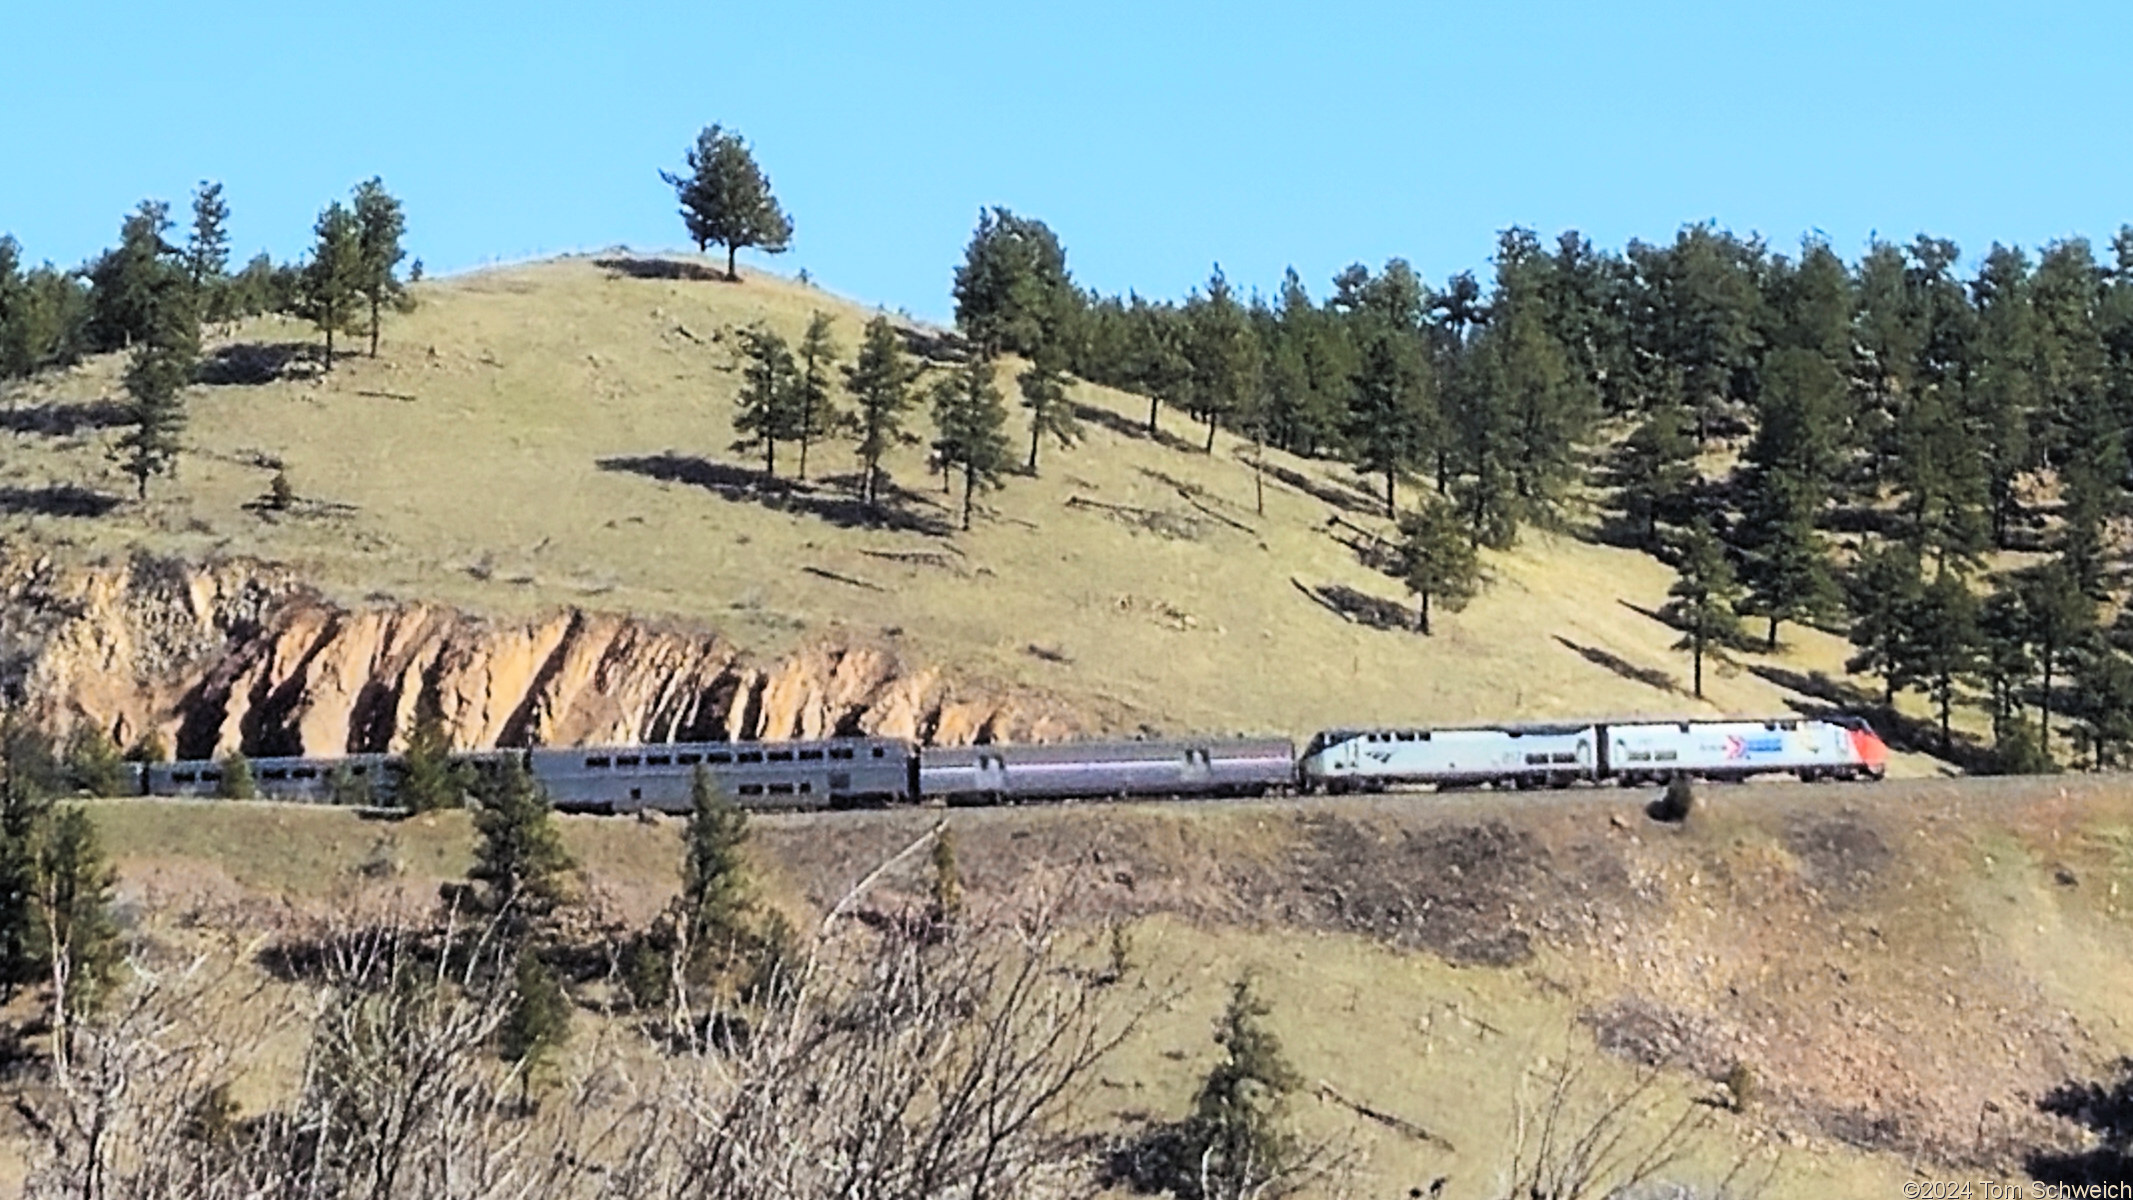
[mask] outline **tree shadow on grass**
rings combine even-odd
[[[100,399],[92,401],[52,403],[0,412],[0,429],[17,434],[35,434],[58,437],[72,436],[85,431],[108,429],[129,423],[126,405],[114,400]]]
[[[608,271],[612,276],[646,280],[670,280],[708,282],[729,282],[724,272],[699,263],[661,258],[647,258],[613,256],[594,259],[594,265]]]
[[[0,487],[0,513],[62,517],[91,518],[103,517],[123,503],[121,497],[71,484],[57,484],[36,488]]]
[[[1150,441],[1169,449],[1187,453],[1200,453],[1199,447],[1159,427],[1152,434],[1145,423],[1133,420],[1105,407],[1075,403],[1073,409],[1077,420],[1102,427],[1121,436]]]
[[[946,538],[955,530],[942,518],[911,511],[912,506],[932,503],[916,494],[885,483],[876,489],[881,502],[877,510],[870,510],[853,494],[834,491],[814,483],[772,478],[760,471],[695,456],[666,453],[654,455],[613,457],[597,460],[600,469],[704,488],[729,501],[756,504],[772,510],[805,514],[844,528],[882,528]]]
[[[1604,649],[1580,644],[1555,634],[1553,640],[1576,653],[1587,661],[1610,671],[1625,679],[1671,694],[1682,695],[1682,689],[1670,674],[1660,669],[1640,666]]]
[[[1315,479],[1299,471],[1270,462],[1265,465],[1266,474],[1271,478],[1335,507],[1356,515],[1385,520],[1385,508],[1381,499],[1351,485]]]
[[[212,386],[257,386],[298,375],[309,376],[317,373],[320,347],[308,342],[245,342],[220,346],[200,361],[196,377],[200,383]]]
[[[1752,674],[1809,700],[1788,700],[1791,707],[1805,716],[1820,718],[1843,715],[1867,715],[1876,733],[1893,749],[1941,758],[1969,773],[1985,772],[1993,765],[1990,750],[1957,733],[1946,751],[1941,748],[1938,724],[1933,720],[1908,716],[1884,706],[1878,697],[1817,671],[1810,674],[1768,664],[1749,665]]]
[[[2122,1183],[2133,1177],[2133,1058],[2121,1058],[2113,1066],[2117,1079],[2107,1082],[2067,1082],[2037,1100],[2037,1109],[2084,1125],[2098,1137],[2100,1145],[2084,1149],[2041,1148],[2029,1152],[2024,1165],[2034,1180],[2047,1184],[2074,1185]]]
[[[1413,633],[1414,629],[1414,613],[1402,604],[1371,595],[1341,584],[1308,585],[1292,578],[1292,584],[1307,597],[1345,620],[1374,629]]]

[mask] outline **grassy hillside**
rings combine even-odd
[[[5,535],[89,555],[255,556],[294,564],[340,598],[421,597],[503,614],[575,606],[702,620],[752,648],[774,653],[834,630],[893,639],[909,657],[978,678],[1054,691],[1122,729],[1307,731],[1332,724],[1612,713],[1773,712],[1810,699],[1775,683],[1841,670],[1841,641],[1793,629],[1785,653],[1718,669],[1702,705],[1687,698],[1688,662],[1655,614],[1672,576],[1654,559],[1571,536],[1529,533],[1516,550],[1487,560],[1494,584],[1463,614],[1444,616],[1433,639],[1380,625],[1407,601],[1396,583],[1364,566],[1352,545],[1389,526],[1347,469],[1273,453],[1262,517],[1239,443],[1225,434],[1203,455],[1201,431],[1170,413],[1158,438],[1144,436],[1142,399],[1077,385],[1087,440],[1066,452],[1047,446],[1039,478],[1012,477],[964,534],[916,445],[891,457],[903,519],[886,529],[855,520],[848,445],[816,446],[806,485],[765,487],[732,443],[733,327],[761,319],[795,337],[812,309],[831,311],[846,356],[869,310],[791,281],[751,274],[740,286],[713,280],[688,259],[657,263],[613,257],[564,259],[422,283],[414,312],[389,319],[379,359],[345,357],[330,375],[316,372],[309,328],[276,317],[250,322],[209,347],[209,384],[195,390],[179,478],[153,481],[147,504],[135,504],[109,456],[119,362],[109,359],[29,385],[10,399],[0,506]],[[279,466],[301,499],[289,514],[252,510]]]

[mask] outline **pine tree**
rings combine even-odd
[[[1401,520],[1403,539],[1401,551],[1402,578],[1408,590],[1418,598],[1416,628],[1425,635],[1431,634],[1430,611],[1432,602],[1451,612],[1461,611],[1479,590],[1481,575],[1477,552],[1457,513],[1444,503],[1431,502]]]
[[[0,718],[0,842],[0,1004],[12,999],[18,988],[33,983],[46,972],[47,931],[38,905],[39,885],[37,852],[51,809],[51,797],[63,781],[48,738],[12,713]]]
[[[703,129],[686,157],[688,174],[677,175],[662,171],[661,178],[676,189],[686,227],[700,254],[710,245],[725,246],[728,258],[727,279],[737,283],[736,253],[739,248],[750,247],[777,254],[789,248],[794,226],[777,202],[770,185],[742,136],[715,124]]]
[[[1714,646],[1722,646],[1738,638],[1738,619],[1734,605],[1740,589],[1722,546],[1706,522],[1699,519],[1687,529],[1680,550],[1679,578],[1669,591],[1670,603],[1663,609],[1663,617],[1684,635],[1674,648],[1692,651],[1694,696],[1703,698],[1703,662]]]
[[[1937,567],[1972,564],[1989,539],[1988,488],[1984,465],[1973,439],[1961,420],[1959,406],[1948,402],[1939,386],[1928,386],[1909,397],[1898,417],[1895,436],[1897,448],[1895,471],[1907,527],[1906,538],[1919,556],[1931,556]]]
[[[454,757],[449,730],[440,707],[432,697],[419,696],[413,723],[408,733],[392,791],[395,804],[413,814],[462,806],[469,784],[466,768]]]
[[[194,310],[201,322],[226,322],[232,314],[228,273],[229,241],[227,230],[228,209],[223,200],[223,186],[218,182],[202,181],[193,198],[193,224],[184,257]]]
[[[1663,401],[1654,403],[1643,420],[1625,441],[1620,458],[1620,503],[1629,522],[1638,530],[1646,548],[1655,551],[1661,547],[1660,524],[1680,517],[1697,476],[1695,467],[1696,445],[1680,405]]]
[[[2060,471],[2063,512],[2062,557],[2077,585],[2087,594],[2102,594],[2105,562],[2105,530],[2108,522],[2126,508],[2125,482],[2133,465],[2129,465],[2118,417],[2107,410],[2107,401],[2100,395],[2081,396],[2068,420],[2069,442]]]
[[[124,762],[118,749],[100,727],[85,722],[76,726],[68,739],[65,756],[65,772],[70,790],[78,794],[99,798],[120,796],[126,794]]]
[[[512,1000],[507,1016],[497,1030],[497,1048],[501,1058],[515,1065],[520,1074],[522,1105],[530,1089],[533,1075],[569,1040],[572,1006],[553,968],[537,953],[529,948],[520,953],[512,975]]]
[[[1073,445],[1081,431],[1072,405],[1068,402],[1062,364],[1063,353],[1049,343],[1039,347],[1032,357],[1029,366],[1017,376],[1022,406],[1030,411],[1031,442],[1027,468],[1030,475],[1036,476],[1040,443],[1049,434],[1063,448]]]
[[[185,423],[183,389],[192,382],[199,354],[198,321],[188,280],[175,267],[167,265],[140,286],[137,336],[125,376],[129,432],[120,438],[114,451],[123,470],[135,479],[138,497],[145,500],[149,478],[173,471],[181,447],[180,436]]]
[[[1965,394],[1973,425],[1981,434],[1989,499],[1989,518],[1994,546],[2006,549],[2013,520],[2019,513],[2017,477],[2037,465],[2030,431],[2037,405],[2036,371],[2037,341],[2029,294],[2029,264],[2023,252],[1995,244],[1983,263],[1972,288],[1979,316],[1976,380]]]
[[[2073,570],[2064,561],[2053,561],[2023,574],[2017,585],[2027,637],[2040,674],[2038,743],[2046,759],[2050,758],[2055,677],[2071,664],[2082,642],[2095,630],[2094,604],[2080,588]]]
[[[254,800],[258,795],[256,780],[248,759],[241,751],[234,751],[222,760],[216,795],[220,800]]]
[[[829,315],[818,311],[813,314],[799,347],[792,396],[793,422],[799,447],[798,479],[806,480],[808,451],[813,440],[840,432],[847,424],[847,416],[837,407],[832,373],[837,353],[831,334],[833,323]]]
[[[47,937],[44,959],[50,967],[61,1002],[55,1010],[64,1037],[65,1021],[97,1010],[117,978],[121,963],[119,932],[110,912],[116,875],[106,862],[93,823],[80,805],[68,805],[52,811],[39,844],[36,875],[40,910]]]
[[[1837,607],[1837,590],[1816,524],[1821,490],[1786,467],[1769,467],[1753,472],[1742,533],[1747,593],[1741,612],[1768,619],[1767,649],[1777,650],[1779,624],[1786,620],[1801,622],[1817,619]]]
[[[352,203],[357,259],[355,288],[369,303],[369,355],[377,358],[383,307],[403,293],[395,270],[406,254],[401,242],[406,228],[402,203],[386,191],[380,178],[374,177],[356,187]]]
[[[1905,613],[1906,627],[1902,639],[1909,663],[1905,673],[1917,680],[1937,708],[1940,731],[1940,747],[1944,755],[1952,749],[1951,712],[1958,687],[1976,677],[1981,665],[1983,635],[1979,627],[1979,602],[1969,586],[1952,572],[1942,571],[1922,591]]]
[[[1245,309],[1239,303],[1217,264],[1206,286],[1206,295],[1188,302],[1185,313],[1186,358],[1190,366],[1190,396],[1195,414],[1208,425],[1204,451],[1212,454],[1217,427],[1249,404],[1263,383],[1263,352]]]
[[[316,239],[310,262],[302,269],[300,304],[303,315],[319,329],[324,339],[324,370],[331,372],[334,360],[334,337],[337,332],[353,329],[356,310],[366,282],[360,227],[354,214],[337,200],[322,212],[314,228]]]
[[[700,767],[692,774],[690,815],[687,827],[681,903],[687,944],[698,954],[726,955],[747,939],[748,917],[755,903],[745,854],[749,833],[746,813],[732,804],[706,770]]]
[[[486,908],[522,929],[525,922],[545,915],[562,896],[565,876],[575,865],[562,843],[545,790],[515,757],[481,781],[474,821],[478,842],[468,879],[487,885]]]
[[[962,510],[962,529],[970,529],[974,492],[979,486],[996,487],[1012,459],[1004,431],[1006,416],[1002,395],[994,383],[994,362],[983,355],[973,355],[966,364],[938,382],[933,392],[933,412],[937,435],[934,446],[945,471],[962,470],[965,486]]]
[[[862,465],[862,500],[870,510],[876,506],[881,457],[902,437],[901,421],[912,401],[911,386],[916,374],[903,350],[895,331],[886,318],[877,316],[867,324],[857,360],[846,370],[846,383],[857,404],[858,443],[856,451]]]
[[[1907,640],[1913,622],[1911,615],[1925,587],[1916,550],[1904,545],[1886,545],[1863,552],[1844,582],[1851,621],[1847,637],[1857,651],[1844,666],[1851,673],[1872,672],[1883,681],[1883,705],[1893,709],[1896,691],[1912,685],[1914,657]]]
[[[2015,748],[2034,754],[2041,754],[2022,717],[2023,690],[2035,674],[2035,661],[2030,647],[2028,621],[2015,580],[2003,579],[1981,604],[1979,622],[1981,641],[1980,676],[1987,687],[1991,722],[1996,744],[2006,744],[2018,733],[2026,745]],[[2024,769],[2009,773],[2032,773]]]
[[[1397,516],[1396,483],[1398,475],[1434,453],[1439,435],[1438,413],[1431,390],[1427,361],[1419,339],[1388,324],[1370,330],[1349,391],[1350,405],[1344,431],[1354,466],[1363,473],[1383,476],[1386,516]]]
[[[989,356],[1012,352],[1031,358],[1046,344],[1063,347],[1082,303],[1067,271],[1065,253],[1054,233],[1042,222],[996,207],[980,211],[978,224],[966,249],[964,263],[955,270],[953,289],[957,326]]]
[[[1285,1128],[1286,1099],[1303,1081],[1287,1060],[1278,1037],[1263,1024],[1271,1012],[1248,978],[1236,981],[1214,1038],[1225,1054],[1203,1081],[1184,1131],[1184,1161],[1180,1163],[1181,1194],[1204,1198],[1257,1195],[1292,1164],[1298,1149],[1294,1135]]]
[[[781,336],[759,325],[739,332],[743,379],[737,402],[740,410],[732,423],[737,434],[735,450],[763,449],[767,477],[776,478],[776,449],[778,442],[796,440],[800,426],[798,415],[798,370],[789,347]]]
[[[170,306],[169,292],[174,287],[188,288],[178,248],[164,239],[172,227],[167,203],[146,199],[123,221],[120,245],[102,255],[86,269],[90,286],[84,333],[87,348],[99,351],[128,349],[167,332],[162,322]]]

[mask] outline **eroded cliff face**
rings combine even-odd
[[[82,567],[0,550],[0,641],[5,647],[5,681],[32,712],[56,728],[91,722],[125,745],[153,732],[182,756],[325,754],[398,748],[424,696],[435,700],[460,748],[704,740],[746,740],[877,734],[943,744],[1052,739],[1083,731],[1089,724],[1056,699],[968,685],[874,644],[823,642],[780,660],[758,661],[711,630],[575,609],[525,621],[490,620],[436,604],[398,603],[352,608],[333,603],[281,569],[254,563],[190,565],[143,558],[121,565]]]

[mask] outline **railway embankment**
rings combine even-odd
[[[459,747],[882,734],[935,743],[1055,737],[1086,730],[1095,723],[1061,700],[1024,689],[986,686],[907,659],[890,639],[848,640],[827,635],[780,657],[758,657],[699,624],[574,608],[517,618],[485,617],[442,604],[377,597],[352,605],[326,597],[287,568],[247,561],[184,563],[144,556],[102,565],[77,565],[50,554],[0,551],[0,590],[6,673],[36,715],[57,729],[92,723],[124,746],[152,735],[182,756],[329,754],[397,748],[424,700],[435,704]]]
[[[2107,1078],[2133,1038],[2133,790],[2111,777],[1712,786],[1685,825],[1650,819],[1651,790],[1626,789],[806,814],[755,817],[752,855],[768,898],[806,924],[937,821],[951,822],[971,903],[1046,879],[1074,888],[1083,919],[1125,924],[1135,958],[1184,986],[1180,1001],[1110,1068],[1096,1104],[1163,1112],[1190,1102],[1176,1089],[1230,978],[1255,973],[1306,1076],[1437,1131],[1458,1150],[1387,1140],[1372,1152],[1389,1177],[1484,1179],[1515,1119],[1516,1081],[1541,1055],[1592,1054],[1611,1072],[1656,1068],[1690,1094],[1724,1102],[1726,1079],[1745,1066],[1756,1087],[1753,1105],[1720,1121],[1725,1136],[1784,1158],[1784,1183],[1770,1195],[1875,1194],[1925,1167],[2016,1174],[2041,1156],[2083,1153],[2080,1122],[2046,1108],[2069,1085]],[[457,813],[379,824],[346,812],[285,806],[131,801],[98,806],[132,911],[175,928],[286,921],[289,911],[338,905],[351,887],[388,886],[420,901],[465,870],[471,836]],[[679,822],[585,817],[564,819],[589,908],[623,927],[649,920],[678,886]],[[866,903],[885,912],[925,899],[923,861],[877,882]]]

